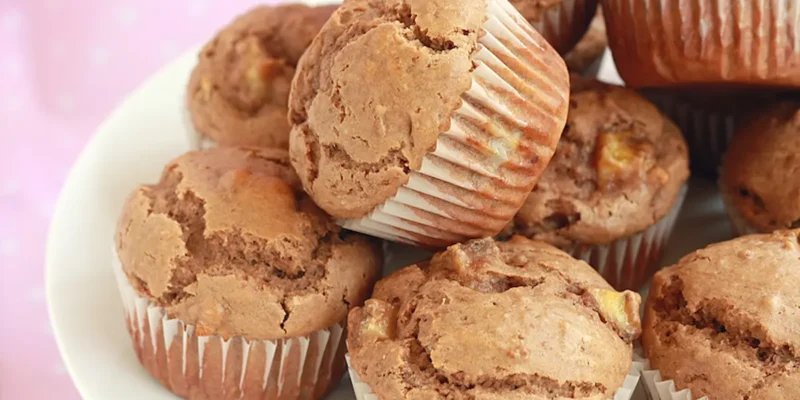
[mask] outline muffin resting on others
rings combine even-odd
[[[616,288],[639,289],[659,265],[661,256],[683,200],[684,185],[689,176],[687,148],[679,130],[651,104],[633,91],[597,81],[573,77],[568,121],[554,158],[505,233],[513,233],[548,242],[590,263]]]
[[[598,7],[598,0],[510,0],[512,5],[517,8],[520,12],[543,37],[561,54],[565,54],[572,50],[586,32]]]
[[[378,282],[372,297],[363,307],[353,309],[348,316],[348,355],[357,396],[370,392],[382,399],[575,399],[586,399],[629,398],[633,389],[628,385],[618,392],[632,367],[632,343],[640,334],[639,309],[641,298],[634,292],[616,292],[588,265],[545,243],[516,237],[508,242],[496,243],[490,239],[480,239],[452,246],[428,262],[407,267]]]
[[[305,189],[318,205],[350,229],[399,242],[437,247],[498,233],[512,217],[552,156],[567,115],[568,76],[562,59],[506,0],[351,0],[341,6],[321,30],[299,64],[290,99],[290,117],[293,125],[290,147],[291,158]]]
[[[800,229],[745,237],[707,247],[683,258],[674,266],[666,268],[655,275],[646,304],[643,343],[652,367],[661,373],[646,371],[644,375],[647,386],[657,400],[668,400],[679,397],[666,396],[662,393],[674,393],[669,383],[661,380],[673,380],[677,390],[690,389],[692,395],[680,398],[697,399],[707,395],[709,400],[745,400],[800,399],[800,237]]]
[[[777,229],[800,228],[800,102],[790,100],[781,102],[764,108],[738,130],[724,159],[719,183],[721,194],[738,234],[767,233]]]
[[[218,148],[184,155],[167,165],[158,184],[139,186],[128,198],[117,227],[115,266],[127,314],[128,325],[138,357],[147,370],[173,392],[188,399],[220,399],[243,393],[246,398],[317,399],[339,382],[344,366],[343,324],[349,308],[361,304],[369,292],[381,265],[380,250],[369,240],[357,234],[345,235],[302,191],[285,150],[267,149]]]
[[[192,126],[194,147],[239,146],[287,147],[290,128],[286,117],[289,92],[296,66],[301,56],[321,27],[337,6],[312,7],[296,4],[278,6],[259,6],[238,17],[206,44],[199,54],[198,63],[191,76],[187,91],[188,118]]]
[[[729,0],[700,0],[686,1],[664,0],[637,1],[627,0],[604,0],[603,7],[609,34],[609,43],[619,74],[630,88],[710,85],[734,87],[753,86],[764,87],[779,86],[800,88],[800,47],[797,42],[800,25],[800,8],[796,1],[771,0],[755,1]]]

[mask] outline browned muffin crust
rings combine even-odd
[[[286,117],[289,92],[296,66],[301,56],[321,27],[337,7],[333,6],[313,7],[297,4],[274,6],[259,6],[238,17],[206,44],[199,54],[198,63],[191,76],[187,93],[187,100],[192,120],[198,132],[223,146],[258,146],[288,148],[290,126]]]
[[[683,258],[674,266],[665,269],[655,274],[645,309],[643,343],[652,367],[660,370],[664,378],[674,380],[678,389],[690,388],[694,397],[708,396],[710,400],[800,399],[800,256],[799,229],[768,234],[748,236],[707,247]]]
[[[123,269],[139,294],[166,309],[169,316],[196,326],[200,335],[242,336],[266,340],[304,335],[343,321],[349,308],[361,303],[367,295],[381,265],[380,249],[360,235],[342,235],[339,229],[302,191],[300,183],[291,167],[285,150],[267,149],[217,148],[212,150],[188,153],[167,165],[158,184],[140,186],[129,196],[118,224],[116,247]]]
[[[506,232],[519,234],[563,247],[576,243],[603,244],[634,234],[654,224],[670,211],[689,175],[687,146],[679,130],[650,103],[633,91],[623,88],[573,76],[568,121],[553,159],[523,206]]]
[[[321,207],[338,218],[355,218],[363,216],[396,192],[408,179],[409,170],[419,170],[424,155],[433,150],[440,133],[449,127],[450,114],[461,105],[460,95],[471,87],[472,54],[477,50],[477,37],[484,19],[486,4],[484,0],[355,0],[346,2],[325,25],[299,65],[290,100],[290,118],[293,123],[291,150],[293,163],[306,189]]]
[[[496,243],[490,239],[480,239],[456,245],[434,256],[430,262],[413,265],[396,272],[377,284],[372,298],[361,308],[352,309],[348,319],[348,347],[352,365],[377,396],[384,399],[538,399],[554,398],[601,399],[612,397],[631,367],[631,342],[639,336],[639,295],[632,292],[617,293],[588,265],[544,243],[516,237],[508,242]]]
[[[590,25],[585,34],[572,50],[571,50],[563,56],[569,70],[579,73],[583,72],[602,56],[608,45],[608,40],[605,22],[602,12],[602,7],[598,5],[597,13],[592,20]]]
[[[763,232],[770,232],[777,229],[800,228],[800,101],[789,100],[767,107],[737,131],[725,157],[722,168],[722,186],[738,211],[750,224]]]
[[[510,0],[511,3],[542,35],[556,50],[560,55],[571,51],[587,31],[598,6],[598,0]],[[553,26],[551,19],[557,21],[560,26],[558,30],[549,29]],[[560,18],[553,17],[559,13],[563,13]]]

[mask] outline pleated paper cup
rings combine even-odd
[[[691,161],[692,173],[708,177],[715,177],[724,155],[734,135],[735,131],[745,115],[753,106],[753,101],[749,99],[738,102],[731,103],[729,96],[724,102],[702,101],[691,101],[688,93],[678,93],[673,90],[651,90],[641,90],[642,95],[652,102],[666,115],[677,124],[687,141]]]
[[[661,375],[660,371],[651,369],[649,360],[645,359],[640,359],[639,364],[641,367],[641,376],[648,400],[708,400],[706,396],[700,397],[693,397],[690,389],[681,389],[677,388],[674,381],[670,380],[664,380]]]
[[[614,395],[613,400],[631,400],[635,391],[639,384],[640,378],[640,371],[646,366],[638,361],[634,361],[631,370],[624,380],[623,384]],[[377,395],[373,393],[369,385],[364,382],[352,366],[349,355],[347,358],[347,362],[349,374],[357,400],[379,400]]]
[[[609,41],[617,68],[629,87],[660,87],[677,85],[706,84],[800,87],[800,2],[781,0],[748,1],[736,0],[700,0],[686,1],[664,0],[605,0],[603,6],[609,32]]]
[[[659,268],[664,254],[688,190],[688,186],[684,185],[670,212],[654,225],[634,235],[616,240],[608,244],[600,245],[577,244],[564,250],[573,257],[585,261],[593,267],[617,290],[631,290],[638,291]]]
[[[139,296],[129,282],[115,253],[113,265],[125,311],[127,326],[138,358],[147,371],[167,388],[179,396],[189,399],[273,399],[286,400],[319,398],[337,385],[344,371],[345,336],[343,324],[338,324],[306,336],[274,340],[251,340],[241,337],[224,338],[216,335],[199,335],[195,326],[169,317],[164,309]]]
[[[557,4],[546,9],[542,14],[540,20],[529,20],[532,25],[561,55],[571,50],[585,34],[593,17],[597,9],[598,0],[562,0]]]
[[[338,221],[346,228],[393,241],[428,247],[442,247],[474,238],[493,236],[504,228],[519,209],[555,150],[556,140],[566,121],[569,79],[564,62],[507,0],[489,0],[485,22],[478,40],[480,48],[473,57],[472,87],[461,96],[462,106],[452,113],[449,130],[439,134],[435,150],[424,156],[420,170],[410,172],[408,182],[394,195],[363,218]]]
[[[738,208],[729,189],[725,183],[722,169],[720,169],[720,178],[718,182],[719,193],[736,235],[741,236],[762,233],[766,233],[748,221]]]

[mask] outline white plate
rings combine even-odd
[[[163,165],[188,149],[187,136],[181,117],[184,89],[196,57],[192,51],[163,69],[144,84],[116,109],[99,129],[74,166],[66,182],[57,205],[48,241],[46,273],[48,302],[52,324],[64,362],[83,398],[89,400],[176,399],[139,365],[124,325],[122,307],[110,266],[110,250],[108,244],[112,237],[117,217],[126,196],[137,184],[157,181]],[[724,216],[721,204],[710,183],[695,182],[666,261],[672,262],[680,255],[708,243],[729,238],[730,228]],[[329,399],[350,400],[355,398],[346,380]],[[612,80],[615,72],[607,56],[600,72]],[[394,259],[394,264],[405,263]]]

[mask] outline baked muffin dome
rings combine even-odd
[[[586,32],[598,7],[598,0],[511,0],[511,2],[531,24],[560,54],[565,54],[573,49]]]
[[[198,57],[198,63],[191,76],[187,92],[187,101],[192,122],[200,135],[221,146],[258,146],[287,148],[290,128],[286,117],[289,92],[296,66],[301,56],[321,27],[337,7],[333,6],[313,7],[297,4],[288,4],[277,6],[259,6],[240,16],[223,29],[203,47]]]
[[[516,237],[508,242],[496,243],[490,239],[480,239],[452,246],[428,262],[407,267],[380,281],[364,307],[352,309],[348,319],[348,347],[352,366],[378,397],[386,399],[478,398],[483,399],[610,398],[621,385],[632,364],[631,342],[639,335],[639,295],[633,292],[617,293],[589,266],[544,243]]]
[[[249,339],[269,340],[304,335],[343,321],[350,307],[361,303],[369,292],[382,262],[378,248],[363,236],[343,233],[302,191],[299,181],[291,168],[286,151],[274,149],[217,148],[183,155],[166,166],[158,184],[139,186],[128,198],[118,224],[116,247],[123,270],[139,295],[164,308],[169,316],[196,326],[198,335],[243,336]]]
[[[632,90],[573,75],[568,121],[553,159],[513,221],[510,232],[545,241],[563,248],[573,244],[603,244],[637,233],[654,224],[669,213],[689,175],[687,146],[680,132],[673,122],[663,116],[655,106]]]
[[[767,233],[777,229],[800,228],[800,101],[788,100],[767,107],[754,115],[753,119],[738,129],[724,158],[720,183],[729,211],[746,226],[743,230]]]
[[[664,379],[674,380],[678,390],[690,388],[695,399],[706,395],[711,400],[774,399],[800,399],[800,369],[798,365],[800,344],[800,229],[767,234],[747,236],[707,247],[683,258],[674,266],[666,268],[655,275],[646,304],[643,332],[643,343],[652,367],[660,370]]]

